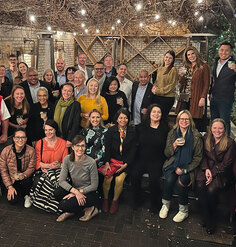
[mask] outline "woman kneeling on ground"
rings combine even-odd
[[[170,207],[170,202],[174,188],[175,188],[177,193],[179,197],[179,211],[172,220],[175,222],[181,222],[188,217],[188,190],[190,186],[194,184],[196,169],[199,165],[202,158],[203,147],[201,134],[196,130],[193,120],[189,111],[187,110],[182,110],[178,115],[176,119],[176,123],[172,130],[168,134],[165,152],[167,159],[163,166],[163,171],[165,178],[164,184],[162,201],[163,205],[159,213],[160,218],[166,218]]]
[[[63,163],[61,172],[59,182],[60,187],[55,190],[55,197],[60,203],[58,208],[64,212],[57,219],[58,222],[62,222],[69,217],[75,214],[78,214],[84,211],[84,215],[78,219],[81,221],[87,221],[94,217],[94,216],[98,214],[98,209],[94,206],[97,201],[97,195],[96,191],[98,186],[98,177],[97,166],[95,160],[85,154],[86,146],[85,137],[78,135],[72,141],[72,153],[66,156]],[[71,178],[71,184],[66,180],[69,175]]]
[[[8,190],[7,193],[7,198],[10,203],[14,204],[18,202],[20,198],[25,198],[24,207],[28,208],[32,205],[29,196],[29,192],[32,185],[32,175],[35,169],[36,160],[35,156],[35,152],[33,148],[25,143],[27,142],[26,130],[21,127],[16,129],[13,135],[13,144],[6,147],[3,150],[0,157],[0,167],[2,179],[4,184]]]
[[[204,224],[202,224],[206,226],[206,232],[210,234],[214,233],[216,225],[216,220],[217,216],[216,213],[219,191],[225,188],[227,190],[231,181],[234,181],[233,172],[232,168],[235,161],[235,151],[236,153],[235,142],[229,137],[227,137],[226,124],[222,119],[218,118],[212,122],[208,133],[204,137],[204,153],[202,161],[200,165],[200,169],[198,173],[197,180],[197,184],[199,195],[199,200],[201,207],[201,211],[203,218]]]

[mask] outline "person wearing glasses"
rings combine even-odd
[[[33,104],[38,102],[37,93],[37,92],[40,87],[44,87],[47,88],[49,96],[49,101],[54,102],[53,96],[51,92],[51,90],[47,82],[41,81],[39,79],[38,72],[37,70],[33,68],[29,68],[29,69],[27,72],[27,80],[19,84],[19,85],[23,87],[25,92],[26,98],[30,106],[30,108]]]
[[[88,221],[92,218],[98,214],[98,210],[96,206],[97,202],[97,195],[96,191],[98,186],[98,176],[97,167],[96,163],[94,159],[85,154],[86,146],[85,137],[78,135],[73,138],[72,143],[72,150],[71,154],[66,156],[62,165],[62,169],[60,174],[59,183],[60,187],[55,190],[55,197],[58,202],[59,200],[59,208],[63,213],[57,218],[57,222],[61,222],[74,215],[75,214],[84,214],[83,217],[79,216],[79,221]],[[70,176],[71,178],[71,183],[68,183],[67,177]]]
[[[108,78],[107,77],[105,71],[105,67],[103,63],[104,62],[97,62],[94,66],[94,76],[88,79],[86,83],[87,86],[88,81],[92,78],[94,78],[98,80],[99,82],[99,86],[100,92],[103,92],[103,87],[106,83]]]
[[[193,186],[195,181],[196,169],[199,165],[202,158],[203,150],[203,146],[202,137],[200,133],[195,129],[195,125],[191,115],[188,110],[182,110],[178,115],[176,119],[176,123],[173,128],[168,134],[167,140],[166,147],[164,152],[167,159],[163,166],[163,173],[165,178],[163,191],[162,202],[162,207],[159,213],[159,217],[163,219],[167,217],[170,206],[170,203],[173,191],[175,189],[179,197],[179,211],[172,220],[175,222],[181,222],[188,217],[188,190],[191,185]]]
[[[13,144],[10,145],[4,148],[1,154],[0,159],[0,170],[2,179],[4,184],[7,189],[7,199],[10,204],[15,204],[24,198],[25,200],[24,205],[27,209],[31,206],[31,202],[29,196],[30,189],[32,185],[32,176],[35,169],[36,162],[35,151],[32,147],[26,144],[27,138],[25,128],[20,127],[15,130],[13,137]]]
[[[9,80],[11,83],[12,86],[13,84],[13,83],[18,74],[18,70],[17,66],[18,60],[16,55],[15,54],[11,54],[10,53],[8,62],[9,64],[9,69],[6,69],[6,76]]]

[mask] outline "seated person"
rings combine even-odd
[[[211,126],[208,133],[204,137],[204,153],[203,158],[200,165],[200,169],[197,176],[197,186],[199,194],[199,200],[204,224],[206,227],[206,232],[210,234],[214,233],[216,225],[216,220],[217,216],[216,213],[219,191],[224,188],[230,189],[227,185],[230,181],[234,181],[233,172],[232,168],[235,161],[235,156],[236,148],[234,140],[227,136],[227,132],[226,125],[223,119],[217,118],[212,121]]]
[[[159,213],[159,217],[163,219],[167,217],[170,206],[171,199],[174,188],[176,188],[179,198],[179,211],[172,220],[175,222],[181,222],[188,217],[188,190],[190,186],[194,184],[195,179],[195,175],[196,169],[199,165],[202,158],[202,153],[203,149],[202,138],[201,134],[196,130],[193,120],[189,111],[187,110],[182,110],[178,115],[176,119],[176,123],[173,128],[168,134],[166,146],[165,150],[165,154],[167,158],[163,166],[163,171],[165,178],[164,184],[162,201],[163,205]]]
[[[26,144],[27,139],[26,132],[24,128],[20,127],[21,128],[16,129],[13,135],[13,144],[9,145],[10,146],[5,147],[1,154],[0,159],[0,169],[3,182],[8,191],[7,192],[7,198],[9,202],[13,204],[17,203],[20,199],[25,198],[24,206],[28,209],[31,205],[31,202],[29,196],[30,189],[32,185],[32,176],[35,169],[36,160],[35,156],[35,152],[33,148]]]
[[[58,212],[58,203],[54,197],[54,191],[58,184],[59,177],[61,169],[61,164],[68,153],[68,150],[66,146],[66,141],[59,137],[58,136],[58,127],[55,121],[51,120],[47,120],[44,129],[46,137],[38,141],[36,145],[36,172],[34,176],[34,183],[30,193],[31,199],[34,206],[39,208],[48,212]]]
[[[62,222],[69,217],[82,211],[84,211],[84,215],[78,219],[81,221],[88,221],[93,217],[98,214],[98,209],[94,206],[97,200],[97,196],[96,192],[98,184],[98,175],[96,163],[93,159],[85,154],[86,147],[85,138],[79,135],[74,137],[72,141],[72,150],[71,154],[66,156],[63,163],[61,172],[59,182],[60,187],[56,189],[55,193],[55,197],[60,203],[58,208],[64,212],[57,219],[58,222]],[[69,175],[71,178],[71,184],[66,180]]]

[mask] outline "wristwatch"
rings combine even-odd
[[[183,174],[187,174],[187,169],[181,169],[183,173]]]

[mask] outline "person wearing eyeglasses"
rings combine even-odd
[[[21,86],[24,88],[25,94],[28,102],[30,106],[30,108],[33,104],[38,102],[37,93],[40,87],[44,87],[47,88],[49,96],[49,101],[54,102],[53,96],[51,92],[51,90],[47,82],[46,82],[39,80],[38,70],[37,72],[37,70],[33,68],[29,68],[27,72],[27,80],[19,84]]]
[[[11,54],[10,53],[8,62],[9,64],[9,69],[6,69],[6,76],[9,80],[11,83],[12,86],[13,84],[13,83],[18,74],[18,70],[17,66],[18,60],[16,55],[15,54]]]
[[[176,119],[176,123],[173,128],[168,134],[167,140],[166,147],[164,152],[167,159],[163,166],[163,174],[165,178],[164,183],[163,193],[162,200],[162,207],[159,213],[159,217],[163,219],[167,217],[169,211],[172,194],[174,189],[177,193],[179,197],[179,212],[174,216],[173,221],[179,223],[177,222],[181,222],[189,216],[188,207],[188,191],[190,186],[194,186],[195,177],[196,173],[196,169],[199,165],[202,158],[203,150],[203,146],[202,137],[200,133],[195,129],[195,125],[191,115],[188,110],[182,110],[178,115]]]
[[[0,170],[2,179],[4,184],[7,189],[7,199],[10,204],[15,204],[24,198],[25,200],[24,205],[27,209],[32,205],[29,195],[30,189],[32,185],[32,176],[35,169],[36,162],[35,151],[32,147],[26,144],[27,139],[26,132],[25,128],[19,127],[21,128],[16,129],[13,136],[13,144],[10,145],[4,148],[1,154],[0,159]]]
[[[73,138],[72,143],[72,150],[71,154],[66,156],[62,165],[62,169],[60,174],[59,183],[60,186],[55,190],[55,197],[59,202],[59,208],[63,213],[57,218],[57,222],[61,222],[74,215],[75,214],[80,215],[79,218],[80,221],[88,221],[92,218],[98,214],[98,210],[96,206],[97,202],[97,195],[96,191],[98,186],[98,174],[97,167],[96,163],[94,159],[85,154],[86,146],[85,137],[78,135]],[[71,178],[71,183],[68,183],[67,177],[70,176]],[[83,216],[80,214],[84,214]]]

